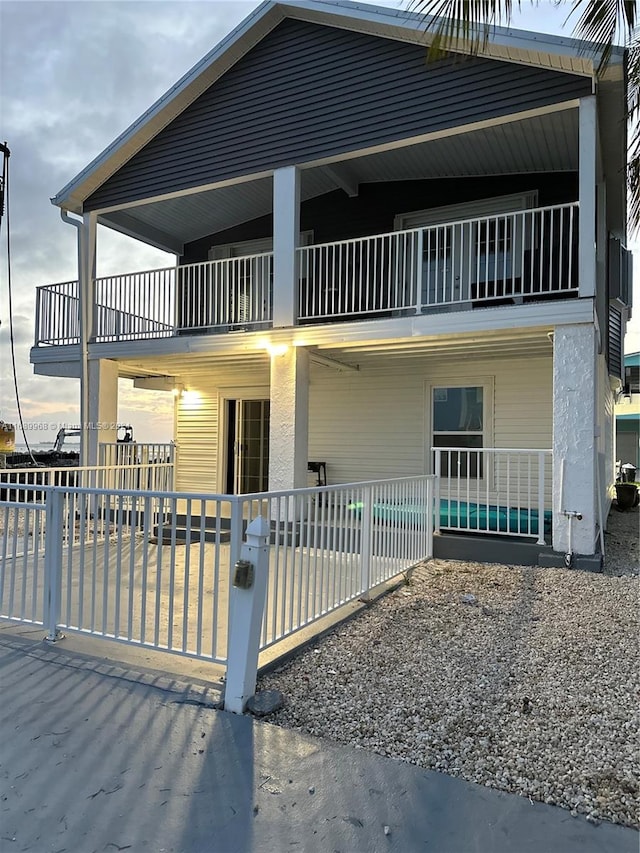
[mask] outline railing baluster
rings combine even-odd
[[[298,307],[300,321],[396,310],[412,306],[416,314],[425,306],[447,305],[473,298],[479,301],[507,296],[575,291],[573,250],[577,202],[447,223],[299,248]],[[271,320],[272,252],[95,279],[95,341],[165,337],[175,334],[176,329],[211,328],[242,324],[267,324]],[[37,288],[35,330],[35,346],[77,343],[79,338],[78,283],[74,281]]]

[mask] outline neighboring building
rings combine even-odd
[[[459,494],[494,494],[500,480],[517,505],[523,500],[522,474],[474,454],[476,448],[551,449],[544,498],[553,515],[553,548],[593,555],[613,483],[613,405],[622,377],[621,350],[629,304],[629,259],[626,246],[626,54],[615,47],[605,72],[589,46],[571,39],[496,28],[477,57],[452,54],[435,63],[425,62],[425,20],[418,15],[360,4],[304,0],[264,3],[53,199],[62,210],[82,216],[80,281],[46,286],[38,290],[36,342],[30,356],[37,374],[84,377],[83,421],[117,422],[117,377],[132,377],[138,387],[176,389],[177,489],[234,492],[307,486],[307,460],[325,460],[330,483],[395,477],[434,470],[432,447],[448,447],[437,473],[455,476]],[[178,255],[177,268],[95,279],[95,236],[98,222]],[[109,430],[91,431],[84,444],[88,462],[97,462],[97,442],[114,440]]]
[[[616,433],[616,459],[621,465],[631,464],[640,472],[640,352],[628,354],[624,358],[624,386],[615,407]]]

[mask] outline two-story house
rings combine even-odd
[[[117,379],[129,376],[139,387],[175,389],[176,489],[231,493],[306,486],[308,460],[324,460],[330,483],[351,482],[434,471],[461,501],[495,494],[501,480],[517,510],[531,495],[522,485],[523,468],[498,467],[500,453],[548,450],[539,469],[555,552],[596,553],[613,481],[613,405],[622,374],[622,342],[630,299],[626,228],[626,51],[614,47],[608,66],[598,72],[600,52],[572,39],[497,28],[475,56],[452,52],[437,62],[425,61],[430,28],[423,17],[387,8],[321,0],[266,0],[52,200],[79,232],[79,280],[43,286],[38,290],[36,340],[30,356],[37,374],[81,377],[83,422],[117,422]],[[176,254],[175,267],[100,278],[95,269],[97,223]],[[108,429],[85,433],[85,462],[97,463],[98,442],[114,440]],[[463,526],[449,513],[442,527]]]

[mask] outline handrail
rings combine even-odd
[[[360,317],[416,314],[457,307],[470,308],[574,295],[578,290],[578,201],[437,223],[426,226],[298,247],[297,323],[343,321]],[[218,259],[95,278],[94,285],[94,342],[153,339],[189,333],[264,329],[271,324],[273,313],[273,252],[264,252],[238,257]],[[37,287],[36,346],[76,343],[79,339],[78,281],[69,281]]]
[[[578,202],[562,205],[553,205],[430,224],[420,227],[307,246],[299,248],[298,317],[300,323],[370,315],[392,315],[396,312],[416,314],[455,305],[468,307],[543,298],[555,294],[571,294],[578,291]]]
[[[431,448],[434,459],[434,470],[439,479],[440,511],[436,519],[436,533],[441,528],[470,532],[489,532],[493,535],[535,537],[538,544],[543,545],[551,523],[552,450],[548,449],[443,446]]]
[[[513,216],[519,214],[531,214],[572,208],[579,209],[579,202],[575,201],[570,203],[523,209],[507,212],[441,222],[433,223],[427,226],[396,230],[353,238],[349,238],[339,241],[332,241],[321,243],[315,243],[298,247],[299,252],[321,248],[348,244],[363,240],[401,235],[408,235],[435,228],[446,228],[494,219],[498,219]]]

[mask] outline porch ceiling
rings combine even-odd
[[[442,337],[411,339],[405,338],[383,341],[365,341],[308,346],[312,364],[316,364],[318,369],[339,371],[350,367],[365,370],[387,365],[392,361],[420,359],[459,361],[469,360],[470,364],[479,359],[511,359],[552,356],[553,348],[550,338],[551,326],[480,334],[464,334]],[[205,353],[184,353],[133,359],[118,359],[120,376],[129,378],[161,375],[175,377],[177,381],[201,376],[215,379],[216,372],[232,368],[242,373],[248,385],[262,371],[268,373],[270,357],[264,349],[220,354]]]
[[[552,356],[553,350],[549,329],[524,329],[508,332],[452,336],[445,338],[427,338],[415,340],[399,339],[391,341],[358,342],[347,345],[322,345],[318,351],[347,364],[358,365],[362,370],[380,363],[381,359],[385,362],[410,359],[426,359],[460,361],[469,360],[470,364],[477,359],[514,359],[526,357]]]
[[[578,170],[578,109],[568,109],[518,121],[510,122],[417,144],[353,158],[326,166],[315,166],[303,169],[301,195],[303,201],[342,187],[354,187],[362,183],[454,177],[463,177]],[[181,253],[183,244],[258,217],[270,214],[272,209],[272,182],[269,176],[223,187],[152,202],[99,215],[101,223],[170,251]]]

